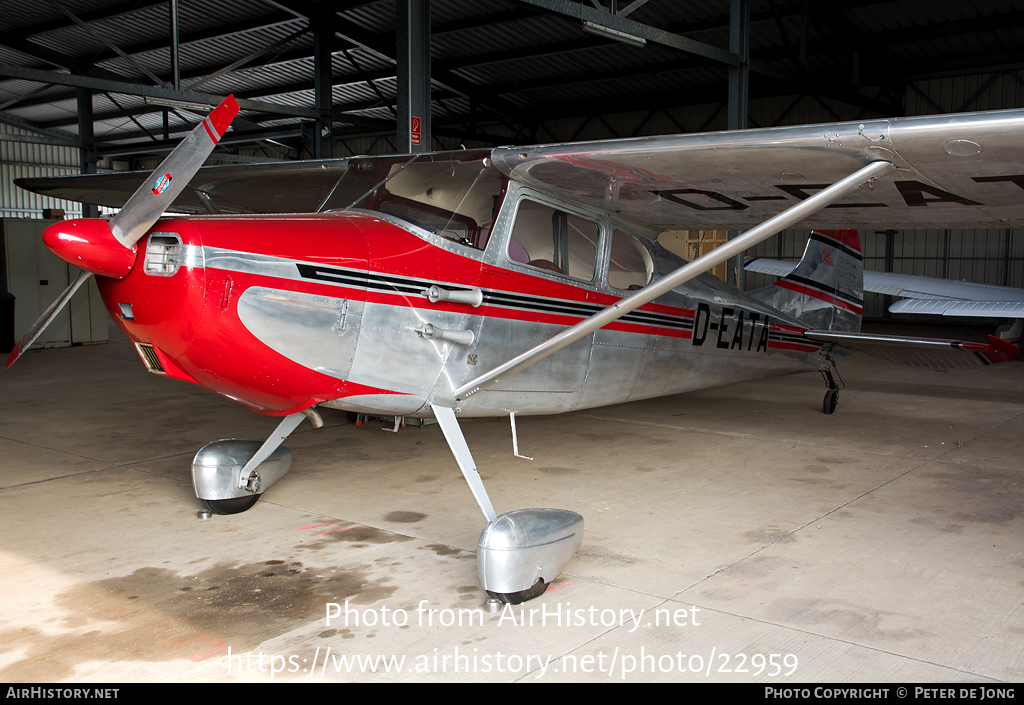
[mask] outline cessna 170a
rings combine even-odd
[[[991,364],[1015,356],[1018,348],[994,337],[986,344],[861,335],[862,294],[860,242],[852,226],[1020,227],[1024,221],[1024,110],[448,153],[354,158],[285,165],[200,168],[238,110],[230,97],[197,127],[125,203],[105,175],[61,186],[45,179],[22,184],[53,195],[91,200],[82,190],[93,186],[121,210],[110,219],[64,220],[45,231],[45,244],[83,272],[25,336],[7,360],[13,363],[84,282],[95,276],[106,307],[151,372],[195,383],[282,421],[268,441],[217,441],[199,451],[192,466],[196,494],[218,513],[245,511],[290,468],[290,453],[280,443],[306,418],[319,425],[318,408],[437,420],[487,522],[478,544],[479,583],[492,595],[513,603],[534,597],[555,577],[582,541],[583,517],[559,509],[528,509],[496,514],[457,421],[461,417],[510,415],[556,413],[776,375],[821,370],[828,386],[823,410],[833,412],[838,398],[833,362],[859,346],[910,364],[959,367]],[[815,229],[801,263],[776,285],[752,296],[703,272],[798,222]],[[747,230],[721,247],[689,264],[657,244],[660,231],[687,227]],[[208,215],[160,217],[166,210],[198,207]],[[259,202],[294,214],[236,214],[261,210]]]

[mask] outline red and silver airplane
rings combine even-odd
[[[479,584],[494,597],[514,603],[539,595],[581,543],[583,518],[558,508],[495,512],[456,418],[509,415],[514,432],[515,414],[550,414],[784,374],[820,370],[827,384],[824,412],[834,412],[839,385],[833,373],[835,362],[857,347],[909,364],[966,367],[1000,362],[1017,355],[1017,347],[992,336],[989,344],[862,335],[863,270],[857,227],[1020,227],[1024,222],[1024,110],[514,148],[200,169],[239,108],[230,96],[203,121],[126,202],[118,201],[116,176],[80,177],[65,189],[49,179],[23,184],[41,192],[89,201],[88,187],[122,209],[111,219],[75,219],[50,226],[43,239],[57,255],[84,270],[9,355],[8,366],[23,353],[81,285],[94,276],[107,309],[151,372],[197,384],[282,421],[267,441],[217,441],[199,451],[192,466],[196,495],[218,513],[245,511],[290,468],[290,453],[280,444],[306,417],[317,427],[321,406],[365,414],[436,419],[487,521],[478,543]],[[776,285],[745,293],[705,273],[708,269],[797,223],[814,230],[802,261]],[[659,232],[686,228],[743,229],[743,234],[690,264],[658,245]],[[200,207],[207,216],[161,217],[168,210]]]

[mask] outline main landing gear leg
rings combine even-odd
[[[432,404],[431,407],[458,464],[480,508],[488,522],[478,541],[478,577],[481,586],[491,597],[510,604],[518,604],[539,596],[560,572],[582,542],[584,522],[582,516],[574,512],[556,509],[524,509],[496,515],[452,408]]]
[[[838,402],[838,394],[841,389],[845,388],[834,361],[828,357],[828,364],[832,366],[830,370],[828,366],[821,370],[822,375],[826,382],[829,388],[823,400],[823,412],[828,415],[833,414],[836,409]],[[836,378],[837,376],[839,380],[837,385]],[[835,376],[831,373],[835,370]]]
[[[315,429],[322,427],[323,422],[318,413],[311,408],[301,412],[284,417],[270,437],[265,442],[231,439],[217,441],[206,445],[196,454],[192,467],[193,484],[197,497],[212,511],[219,514],[233,514],[245,511],[252,507],[263,493],[290,470],[292,452],[281,444],[305,418],[309,418]]]

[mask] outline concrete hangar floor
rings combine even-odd
[[[815,373],[557,416],[518,418],[520,450],[534,461],[513,457],[508,420],[469,420],[464,429],[498,511],[537,506],[573,509],[587,520],[583,546],[544,596],[508,612],[489,613],[476,580],[476,540],[484,523],[436,425],[383,434],[380,423],[356,428],[343,413],[326,411],[320,431],[304,425],[287,441],[294,453],[293,470],[246,513],[200,521],[190,481],[190,459],[205,442],[228,437],[263,439],[276,423],[190,385],[149,375],[124,338],[105,345],[30,352],[0,378],[0,681],[66,682],[195,681],[722,681],[763,683],[1013,681],[1022,673],[1024,534],[1022,465],[1024,363],[1016,361],[975,371],[942,372],[900,367],[858,354],[840,367],[848,386],[833,417],[820,413],[825,386]]]

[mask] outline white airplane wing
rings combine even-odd
[[[1024,289],[921,276],[869,271],[864,271],[864,290],[904,298],[889,307],[890,312],[972,317],[1024,318]],[[744,264],[744,270],[783,277],[789,274],[795,267],[797,263],[763,258],[753,258]]]

